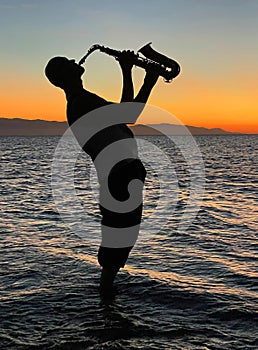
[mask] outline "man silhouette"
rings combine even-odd
[[[45,69],[45,73],[50,82],[54,85],[64,90],[67,101],[67,116],[68,124],[71,126],[81,117],[93,110],[113,103],[83,88],[83,85],[81,77],[84,72],[84,68],[76,63],[75,60],[70,60],[64,57],[54,57],[48,63]],[[117,201],[125,201],[130,196],[128,192],[128,185],[131,180],[136,179],[140,179],[143,185],[146,175],[146,171],[137,154],[137,147],[135,142],[127,158],[117,163],[112,169],[108,177],[108,187],[111,194]],[[122,71],[123,83],[121,102],[137,102],[146,103],[153,87],[157,81],[159,76],[158,71],[147,69],[143,84],[135,98],[131,72],[133,65],[133,52],[129,51],[123,51],[118,60]],[[102,268],[100,283],[101,290],[107,290],[111,288],[116,275],[120,268],[124,266],[126,262],[133,245],[126,247],[108,247],[101,244],[98,253],[98,261]],[[125,123],[128,121],[123,122],[103,129],[98,132],[87,142],[83,148],[85,152],[89,154],[94,162],[99,153],[109,145],[117,141],[127,139],[134,142],[134,135]],[[107,228],[122,229],[128,227],[133,227],[139,231],[142,212],[142,202],[133,210],[127,213],[118,213],[107,208],[100,203],[100,210],[102,217],[101,221],[102,227],[102,243],[105,235],[108,235]],[[100,181],[100,199],[106,185]],[[97,168],[98,178],[101,179],[100,175]],[[142,187],[139,191],[142,193]]]

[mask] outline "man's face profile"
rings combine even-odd
[[[58,87],[64,88],[66,87],[74,81],[81,78],[81,76],[84,72],[85,71],[84,67],[81,66],[76,63],[74,59],[69,60],[68,58],[64,57],[55,57],[51,59],[50,60],[45,69],[45,73],[50,82],[54,85]]]

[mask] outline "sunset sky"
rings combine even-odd
[[[220,127],[230,131],[237,131],[249,133],[258,133],[258,0],[133,0],[129,1],[49,0],[0,0],[0,36],[1,44],[0,117],[55,120],[61,121],[65,120],[65,99],[62,90],[52,86],[44,76],[44,68],[48,60],[53,56],[60,55],[79,60],[92,45],[97,43],[120,50],[127,49],[135,51],[150,41],[154,49],[178,61],[182,69],[181,74],[170,84],[165,83],[161,77],[148,102],[175,115],[183,124],[207,127]],[[111,101],[119,101],[121,90],[121,73],[117,62],[111,57],[97,51],[85,62],[84,87]],[[138,89],[144,76],[144,69],[134,68],[133,72],[136,91]],[[150,116],[149,123],[170,122],[159,118]]]

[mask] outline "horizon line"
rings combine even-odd
[[[167,122],[162,122],[160,123],[152,123],[140,124],[142,123],[136,124],[130,124],[126,123],[126,124],[134,126],[141,125],[167,125],[182,125],[188,127],[201,128],[209,130],[219,129],[223,131],[225,131],[229,133],[236,134],[257,135],[258,133],[258,132],[254,132],[236,131],[230,131],[223,128],[225,127],[221,126],[217,126],[211,127],[192,125],[186,124],[174,124]],[[37,121],[50,122],[63,123],[67,123],[67,120],[60,120],[62,121],[55,120],[43,119],[37,118],[33,119],[29,119],[25,117],[0,117],[0,119],[6,119],[10,120],[17,119],[27,121]]]

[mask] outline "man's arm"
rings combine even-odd
[[[132,102],[134,98],[134,89],[133,85],[132,76],[133,58],[134,54],[132,51],[123,51],[121,55],[118,60],[119,61],[122,72],[123,78],[123,83],[122,94],[120,102]]]
[[[120,102],[132,102],[134,97],[134,89],[133,85],[132,78],[131,68],[124,67],[126,68],[122,68],[123,78],[123,85],[122,94]]]
[[[149,97],[152,90],[158,79],[159,75],[157,71],[155,71],[147,70],[146,73],[144,80],[144,82],[137,95],[134,100],[134,102],[137,102],[146,103]]]
[[[150,95],[152,89],[158,80],[159,74],[157,70],[156,71],[154,67],[146,69],[146,74],[143,85],[134,99],[134,90],[132,78],[132,69],[133,65],[134,51],[123,51],[120,56],[118,60],[122,71],[123,79],[123,86],[121,100],[120,102],[137,102],[146,103]]]
[[[134,91],[132,79],[132,73],[131,73],[133,65],[133,59],[134,53],[131,51],[123,51],[121,55],[118,60],[123,74],[123,87],[121,101],[119,102],[137,102],[145,104],[147,101],[153,88],[157,81],[159,76],[159,72],[152,67],[151,69],[147,67],[144,82],[138,93],[134,99]],[[145,105],[139,106],[135,109],[138,111],[135,116],[131,116],[132,118],[130,124],[135,123],[141,113],[141,112]]]
[[[139,102],[139,103],[135,109],[135,113],[134,117],[132,114],[130,123],[132,124],[136,123],[137,120],[141,114],[142,111],[150,95],[152,89],[156,83],[158,79],[159,75],[158,72],[154,71],[147,70],[144,80],[144,82],[133,102]]]

